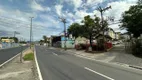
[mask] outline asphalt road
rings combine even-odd
[[[64,52],[61,52],[57,50],[49,49],[45,47],[41,46],[36,46],[36,50],[37,58],[41,72],[43,79],[44,80],[142,80],[142,71],[130,68],[117,65],[113,64],[111,64],[95,61],[90,60],[82,58],[77,57],[73,55],[68,54]]]
[[[0,50],[0,64],[1,64],[13,57],[17,54],[21,52],[21,50],[25,50],[28,46],[24,46],[22,47],[17,47],[13,48],[5,49]]]

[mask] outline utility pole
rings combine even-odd
[[[105,43],[105,38],[104,34],[105,30],[104,27],[105,29],[104,23],[103,12],[104,12],[109,9],[111,9],[111,6],[104,8],[103,9],[100,5],[98,9],[99,10],[101,14],[101,18],[102,24],[101,26],[103,30],[102,29],[103,33],[103,42],[104,50],[106,50]]]
[[[30,17],[31,21],[30,30],[30,48],[31,50],[32,42],[32,19],[35,17]]]
[[[16,31],[14,31],[14,39],[15,37]]]
[[[65,18],[63,18],[59,17],[59,20],[60,18],[62,23],[63,21],[64,27],[64,38],[65,38],[64,42],[65,40],[64,45],[64,49],[66,50],[67,49],[66,46],[66,40],[67,42],[66,37],[66,23],[67,23]]]
[[[22,43],[21,43],[20,44],[21,50],[20,57],[20,61],[22,64],[23,60],[23,58],[22,60],[23,56],[23,48]],[[22,42],[22,38],[20,38],[20,42],[21,42]]]

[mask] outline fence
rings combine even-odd
[[[138,41],[142,47],[142,39],[133,39],[131,40],[126,40],[125,43],[125,50],[126,52],[131,54],[133,49],[137,44]]]

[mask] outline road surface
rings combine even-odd
[[[22,47],[17,47],[13,48],[5,49],[0,50],[0,64],[1,64],[13,57],[17,54],[21,52],[21,50],[25,50],[28,46],[24,46],[21,48]]]
[[[95,61],[90,60],[77,57],[76,57],[73,55],[68,54],[64,52],[61,52],[57,50],[49,49],[45,47],[41,46],[36,46],[36,49],[37,59],[41,72],[43,79],[44,80],[142,80],[142,71],[134,69],[121,66],[117,65],[111,64]]]

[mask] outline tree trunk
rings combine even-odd
[[[92,38],[91,34],[89,38],[90,42],[90,51],[92,51]]]

